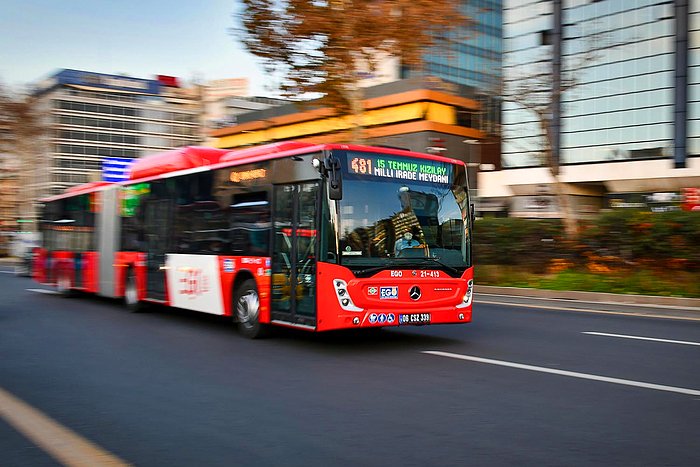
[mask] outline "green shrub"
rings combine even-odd
[[[474,258],[476,264],[494,264],[524,266],[537,271],[544,272],[552,259],[568,257],[572,255],[572,249],[563,238],[563,228],[561,222],[557,220],[535,220],[515,218],[489,218],[476,221],[474,229]]]
[[[579,238],[580,249],[590,255],[614,257],[619,259],[621,263],[633,266],[643,266],[658,269],[677,269],[700,270],[700,217],[699,213],[681,211],[658,213],[620,210],[601,214],[597,219],[585,225]]]
[[[492,218],[477,220],[474,229],[474,254],[475,264],[509,265],[523,267],[533,272],[541,273],[551,269],[553,265],[562,264],[594,272],[605,273],[642,268],[647,269],[700,271],[700,214],[695,212],[671,212],[657,213],[627,210],[619,210],[601,214],[596,219],[581,222],[579,238],[572,240],[564,239],[562,223],[558,220],[542,219]]]

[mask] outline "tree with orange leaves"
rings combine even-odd
[[[251,53],[262,60],[266,70],[272,75],[279,78],[279,88],[285,96],[298,97],[321,96],[321,101],[339,112],[355,114],[357,127],[362,109],[361,70],[375,71],[379,63],[388,57],[398,59],[401,65],[419,69],[424,55],[430,48],[455,39],[455,35],[463,32],[472,22],[459,11],[460,1],[437,2],[430,0],[242,0],[242,9],[238,16],[239,24],[234,33]]]

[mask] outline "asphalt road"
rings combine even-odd
[[[251,341],[239,336],[230,324],[216,317],[166,309],[131,315],[117,302],[93,298],[67,299],[26,289],[41,288],[29,280],[0,273],[0,387],[124,461],[137,466],[298,466],[631,465],[700,465],[700,450],[697,435],[700,422],[700,322],[600,314],[477,303],[472,324],[391,329],[369,334],[339,333],[315,335],[282,330],[267,340]],[[47,466],[60,464],[0,417],[0,466]],[[654,338],[679,342],[641,340],[583,332]]]

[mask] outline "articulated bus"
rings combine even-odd
[[[468,196],[466,168],[462,161],[386,147],[285,142],[231,151],[196,146],[177,149],[136,160],[128,181],[117,183],[98,182],[75,187],[45,200],[40,225],[43,241],[33,261],[34,280],[55,286],[65,296],[80,291],[123,300],[133,312],[153,303],[231,317],[243,335],[254,339],[274,325],[317,331],[392,326],[471,322],[473,274],[471,247],[473,209]]]

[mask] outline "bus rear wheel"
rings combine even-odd
[[[71,288],[71,280],[69,275],[67,271],[60,271],[57,273],[56,286],[56,290],[58,294],[64,297],[73,297],[73,292]]]
[[[144,306],[138,297],[138,290],[136,276],[133,269],[131,267],[127,272],[125,285],[124,302],[128,310],[134,313],[142,311]]]
[[[244,336],[252,339],[264,337],[266,335],[267,327],[259,322],[260,300],[256,284],[254,279],[246,279],[237,289],[234,298],[234,304],[235,318],[238,324],[238,330]]]

